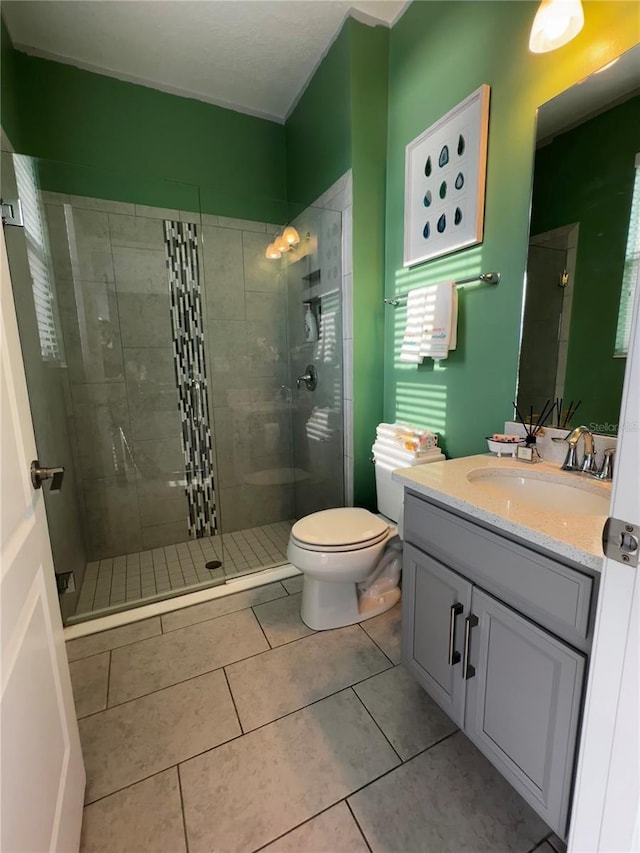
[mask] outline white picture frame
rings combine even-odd
[[[483,238],[485,188],[488,132],[490,85],[484,84],[408,144],[405,155],[404,267],[409,267],[481,242]]]

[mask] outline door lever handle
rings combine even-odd
[[[34,489],[41,489],[45,480],[51,480],[51,485],[49,490],[50,494],[58,494],[61,490],[65,470],[64,467],[54,467],[50,468],[42,467],[38,460],[33,460],[30,469],[31,481]]]

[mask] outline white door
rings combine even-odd
[[[578,853],[597,851],[629,853],[640,849],[640,568],[605,558],[595,629],[569,841],[569,850]],[[626,370],[621,410],[610,516],[633,524],[637,536],[640,529],[640,274],[636,288],[631,338]]]
[[[1,800],[0,849],[5,853],[56,851],[62,853],[79,849],[85,777],[66,654],[42,492],[33,489],[28,471],[36,452],[4,237],[0,226],[1,320],[0,332],[1,372],[0,425],[1,433],[0,528],[1,692],[0,696]],[[41,460],[44,464],[55,465],[55,460]]]

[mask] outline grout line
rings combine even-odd
[[[253,849],[251,853],[258,853],[270,845],[284,838],[294,831],[309,823],[316,818],[343,802],[347,803],[345,799],[342,799],[335,802],[315,813],[303,821],[287,830],[275,838],[268,841],[258,847]]]
[[[547,841],[549,845],[555,853],[562,853],[566,853],[567,849],[567,845],[561,840],[557,834],[551,831],[539,842],[538,847]],[[560,841],[562,847],[558,847],[553,841],[554,834]]]
[[[272,650],[273,649],[269,649],[228,663],[215,668],[159,688],[116,704],[103,710],[92,713],[82,719],[88,719],[126,705],[130,704],[148,696],[155,694],[182,684],[186,684],[196,679],[220,670],[251,659]],[[363,678],[351,684],[345,685],[302,706],[291,710],[255,727],[245,731],[241,725],[244,734],[248,734],[263,728],[278,720],[284,719],[299,711],[312,706],[345,690],[347,690],[373,677],[389,670],[390,666],[378,672],[369,674]],[[294,642],[299,642],[310,637],[303,637],[283,645],[288,645]],[[217,747],[211,747],[202,752],[206,752]],[[283,647],[279,646],[275,650]],[[234,741],[235,737],[230,739]],[[227,674],[225,670],[225,678]]]
[[[109,648],[104,649],[98,652],[93,652],[90,654],[78,658],[74,658],[73,661],[69,661],[70,664],[80,660],[85,660],[91,657],[94,657],[107,651],[111,652],[117,649],[122,648],[142,642],[147,639],[151,639],[162,635],[162,625],[159,633],[123,644]],[[109,631],[116,630],[121,627],[128,627],[126,626],[116,626],[118,627],[99,633],[109,633]],[[78,637],[77,640],[85,639],[85,637]],[[75,642],[75,640],[70,640],[69,642]],[[98,636],[96,635],[86,635],[89,636]],[[141,620],[145,622],[149,620]],[[149,617],[152,619],[156,617]]]
[[[265,632],[260,620],[255,612],[255,607],[256,605],[252,605],[250,608],[254,617],[258,624],[267,644],[269,648],[264,651],[272,650],[274,647],[270,642]],[[269,603],[268,601],[263,603]]]
[[[180,770],[179,764],[176,765],[180,803],[182,818],[185,843],[185,849],[186,853],[189,853],[189,847],[186,823],[186,818],[184,806],[184,798],[183,794]]]
[[[87,715],[84,719],[95,716],[98,714],[126,705],[146,697],[194,680],[203,676],[211,674],[220,670],[227,666],[232,666],[233,664],[243,662],[266,652],[271,651],[271,649],[267,649],[262,651],[218,666],[211,669],[205,670],[195,675],[187,677],[134,697],[130,698],[106,708],[106,709]],[[146,639],[154,639],[162,635],[157,635]],[[145,639],[138,642],[145,642]],[[175,629],[179,631],[185,629]],[[189,628],[194,626],[185,626]],[[226,615],[234,615],[232,614],[223,614]]]
[[[329,631],[324,631],[322,632],[316,632],[313,634],[291,640],[273,648],[271,647],[239,659],[230,661],[229,662],[189,677],[184,679],[180,679],[170,684],[165,685],[156,689],[116,704],[104,710],[109,710],[129,703],[161,691],[175,686],[179,684],[184,684],[195,679],[219,670],[220,668],[231,666],[271,652],[272,651],[277,651],[289,645],[311,639],[315,637],[320,633],[325,634]],[[386,658],[390,665],[376,673],[372,673],[361,679],[348,685],[345,685],[334,691],[308,704],[314,704],[322,699],[334,695],[342,690],[346,689],[367,680],[372,677],[388,670],[398,665],[393,663]],[[139,643],[147,642],[147,640],[154,640],[161,636],[167,636],[178,631],[186,630],[202,623],[193,623],[195,624],[176,629],[165,634],[159,634],[137,641]],[[228,614],[224,614],[220,617],[213,617],[216,618],[221,618],[224,616],[234,615],[234,613],[244,612],[244,610],[253,609],[250,607],[245,609],[242,611],[236,611],[233,613]],[[298,708],[274,719],[280,719],[289,715],[297,710],[302,710]],[[270,723],[267,722],[249,731],[254,731]],[[93,716],[106,711],[99,711],[86,716]],[[335,629],[328,629],[334,631],[344,630],[344,628],[339,628]],[[260,626],[259,621],[254,613],[253,615]],[[128,645],[134,645],[137,643],[127,644]],[[348,628],[353,626],[344,626]],[[273,723],[274,720],[268,721]],[[309,706],[301,706],[305,708]]]
[[[369,851],[372,853],[372,849],[367,838],[365,833],[356,816],[347,798],[346,797],[344,801],[353,819],[356,824]]]
[[[249,735],[279,720],[301,711],[316,704],[325,699],[352,688],[348,687],[314,701],[308,705],[291,712],[275,720],[271,721],[240,735],[235,735],[220,743],[196,753],[184,757],[174,764],[159,768],[149,775],[133,781],[116,789],[94,799],[83,803],[85,807],[110,797],[114,794],[132,787],[174,767],[179,768],[180,765],[204,755]],[[359,788],[347,795],[347,797],[352,796],[395,770],[400,769],[404,764],[396,766],[374,778],[370,780]],[[457,733],[461,730],[457,729],[449,734],[417,753],[405,762],[406,765],[415,758]],[[325,811],[332,806],[337,804],[338,800],[322,811]],[[312,818],[310,818],[302,823],[305,823]]]
[[[380,725],[357,692],[352,686],[352,691],[362,706],[384,738],[402,765],[404,761],[395,748]]]
[[[109,699],[110,685],[111,675],[112,653],[113,649],[109,649],[109,658],[107,680],[106,705],[104,710],[109,709]]]
[[[242,735],[245,735],[245,731],[241,721],[233,692],[229,681],[227,672],[225,667],[222,667],[223,671],[228,690],[231,698],[238,722],[240,729]]]
[[[400,662],[398,663],[394,662],[379,644],[366,630],[361,623],[356,623],[363,631],[368,638],[379,650],[390,663],[393,666],[397,666]]]
[[[534,853],[547,841],[552,850],[556,850],[548,839],[550,838],[551,833],[548,833],[543,839],[533,845],[526,853]]]
[[[421,755],[459,732],[461,730],[457,729],[455,731],[450,733],[409,758],[406,762],[391,768],[347,795],[347,798],[354,796],[361,791],[397,770],[398,770],[404,767]]]
[[[163,626],[163,633],[169,634],[187,628],[223,617],[242,612],[251,609],[256,606],[285,598],[286,595],[277,596],[255,605],[248,605],[245,607],[211,616],[186,625],[171,629],[165,631]],[[201,606],[211,602],[202,602],[180,609],[183,610],[188,610],[192,608]],[[252,590],[245,590],[230,595],[218,600],[225,600],[231,598],[235,595],[239,595]],[[262,589],[275,584],[281,584],[281,581],[276,581],[271,584],[267,584],[261,587],[257,587],[254,589]],[[169,614],[161,614],[161,620]],[[171,611],[172,613],[179,612],[179,611]],[[283,587],[285,594],[287,590]],[[216,601],[216,598],[211,601]]]

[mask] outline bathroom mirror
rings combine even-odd
[[[541,411],[547,399],[563,398],[565,408],[582,400],[576,419],[598,432],[616,434],[626,360],[621,345],[621,297],[623,312],[631,285],[627,248],[632,200],[640,191],[640,45],[540,107],[538,112],[530,226],[517,398],[521,412]]]

